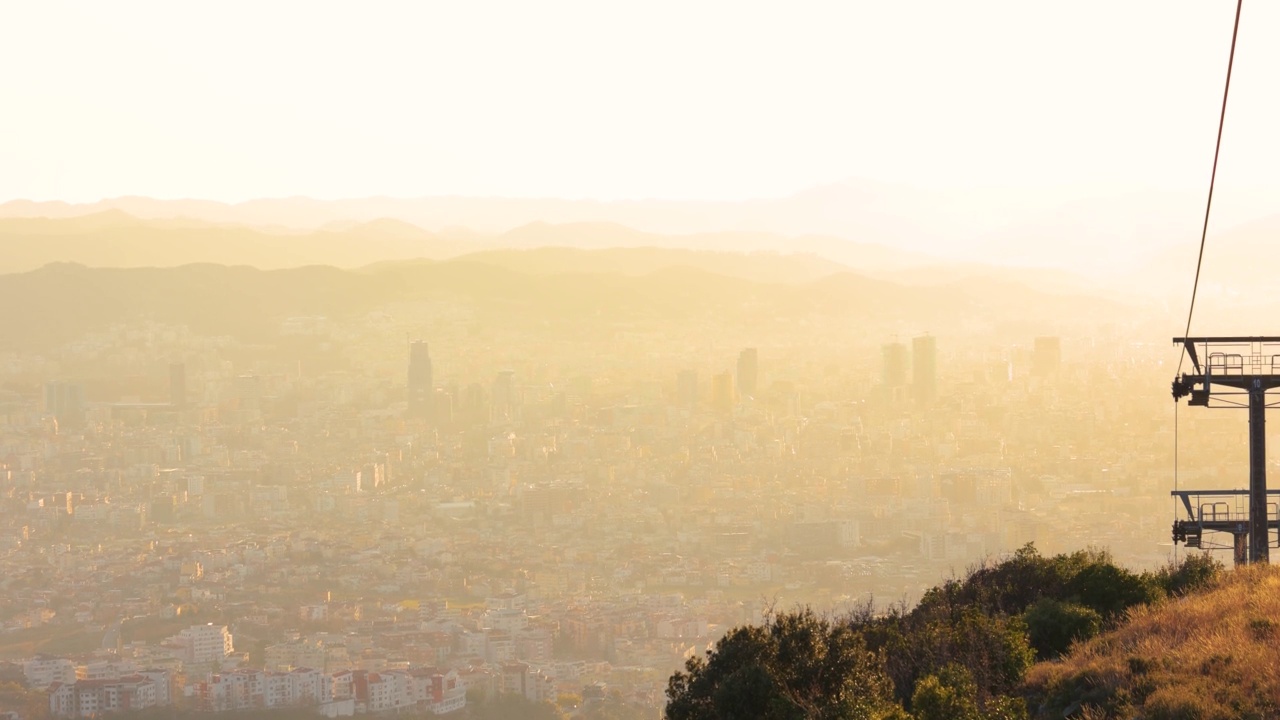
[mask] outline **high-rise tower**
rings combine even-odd
[[[430,417],[433,397],[433,374],[428,343],[424,341],[411,341],[409,347],[409,358],[407,382],[408,413],[410,417],[425,418]]]
[[[912,345],[912,393],[918,402],[927,403],[932,402],[936,397],[937,391],[936,364],[936,339],[932,336],[927,334],[913,338]]]
[[[711,405],[714,410],[721,413],[728,413],[732,411],[734,402],[733,383],[733,375],[727,370],[713,376],[711,384]]]
[[[756,396],[758,376],[758,353],[756,348],[745,348],[740,352],[737,363],[737,389],[740,397],[752,397]]]
[[[186,381],[185,364],[180,362],[175,362],[170,365],[169,372],[169,394],[170,404],[175,408],[183,408],[186,404]]]
[[[882,374],[883,381],[886,386],[893,389],[905,387],[908,382],[909,354],[906,344],[901,342],[893,342],[882,346],[883,369]]]
[[[495,422],[505,422],[515,419],[515,411],[518,398],[515,385],[515,372],[511,370],[503,370],[498,372],[492,385],[491,398],[491,420]]]

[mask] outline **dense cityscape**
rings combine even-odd
[[[938,580],[1031,543],[1048,553],[1095,545],[1135,568],[1169,561],[1171,411],[1151,399],[1166,373],[1167,347],[1127,344],[1122,332],[1102,327],[1095,336],[1030,336],[1006,341],[924,332],[822,344],[776,328],[748,347],[750,323],[689,327],[687,339],[633,327],[573,336],[480,327],[457,307],[430,307],[427,315],[376,313],[343,321],[319,316],[286,318],[272,344],[254,344],[148,320],[115,325],[44,354],[10,352],[3,357],[3,511],[0,522],[0,672],[25,704],[61,718],[151,707],[219,711],[307,706],[330,716],[399,711],[445,714],[511,694],[580,714],[607,697],[646,717],[659,717],[669,674],[737,624],[757,622],[774,609],[806,605],[832,612],[913,603]],[[1242,455],[1199,453],[1184,447],[1182,483],[1232,486]],[[1181,422],[1219,447],[1244,436],[1239,417],[1206,415]]]
[[[0,4],[0,276],[0,720],[1218,720],[1280,718],[1280,495],[1273,410],[1280,387],[1280,287],[1270,269],[1280,233],[1280,109],[1269,74],[1280,65],[1280,4],[1247,3],[727,2],[538,0],[178,3],[41,1]]]

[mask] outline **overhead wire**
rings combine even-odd
[[[1196,267],[1186,325],[1183,337],[1189,337],[1191,324],[1195,306],[1205,247],[1214,191],[1227,105],[1243,1],[1237,0],[1230,51],[1219,121],[1213,161]],[[1184,343],[1179,360],[1177,374],[1181,374],[1181,370],[1186,354],[1186,348]]]
[[[1195,272],[1185,328],[1183,338],[1190,337],[1190,330],[1194,312],[1202,266],[1212,205],[1229,93],[1243,0],[1237,0],[1227,69],[1221,106],[1213,160]],[[1179,428],[1178,407],[1179,401],[1175,396],[1174,403],[1174,428],[1173,469],[1175,492],[1179,489]],[[1185,342],[1181,348],[1175,379],[1181,376],[1181,371],[1187,352]],[[1173,504],[1174,521],[1177,521],[1177,501],[1175,496]],[[1177,559],[1177,543],[1173,542],[1173,546],[1175,563]]]

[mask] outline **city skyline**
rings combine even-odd
[[[1273,569],[1263,567],[1277,538],[1266,448],[1280,441],[1280,424],[1264,422],[1280,380],[1280,337],[1257,336],[1280,311],[1280,288],[1270,271],[1280,233],[1280,106],[1269,75],[1280,63],[1280,4],[1216,0],[885,2],[378,0],[362,4],[49,0],[0,10],[0,256],[0,720],[449,717],[458,720],[700,720],[741,717],[921,720],[1258,716],[1275,713]],[[1189,406],[1248,407],[1249,413],[1179,412]]]

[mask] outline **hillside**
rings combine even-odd
[[[793,236],[770,232],[724,231],[689,233],[659,233],[639,231],[629,226],[608,222],[574,222],[554,224],[540,221],[523,225],[486,240],[489,245],[499,248],[535,248],[549,246],[565,246],[583,249],[628,248],[646,247],[720,253],[801,253],[814,256],[864,272],[891,272],[936,262],[933,257],[874,242],[861,242],[832,236],[807,234]]]
[[[459,258],[531,273],[610,272],[637,275],[668,267],[686,266],[753,281],[796,283],[848,271],[912,286],[928,286],[967,281],[1023,284],[1059,294],[1102,294],[1124,300],[1121,290],[1138,291],[1141,287],[1120,287],[1063,270],[949,261],[887,245],[820,235],[791,235],[746,231],[669,234],[646,232],[612,222],[530,223],[487,236],[458,227],[434,232],[402,220],[382,217],[366,221],[336,220],[316,229],[293,229],[277,225],[250,225],[182,217],[141,218],[115,207],[90,214],[44,217],[0,216],[0,273],[31,271],[50,263],[76,263],[92,267],[172,267],[197,263],[252,266],[263,270],[318,265],[352,268],[413,259],[440,260]]]
[[[973,568],[965,577],[936,586],[909,612],[897,606],[881,616],[867,610],[843,620],[820,617],[807,610],[779,613],[760,626],[735,627],[703,658],[694,658],[670,680],[668,716],[676,720],[724,717],[751,705],[775,708],[765,717],[877,718],[881,720],[1219,720],[1276,718],[1280,710],[1280,568],[1264,566],[1227,571],[1207,556],[1194,555],[1156,572],[1134,573],[1112,563],[1108,554],[1092,550],[1045,558],[1028,545],[1003,562]]]
[[[842,254],[848,243],[957,262],[1064,268],[1117,285],[1140,287],[1144,292],[1175,293],[1181,302],[1194,263],[1202,200],[1197,193],[1152,192],[1059,198],[1008,188],[937,191],[869,181],[850,180],[809,189],[787,197],[731,202],[648,200],[615,201],[453,197],[396,198],[378,197],[326,201],[307,198],[265,198],[238,203],[122,197],[84,204],[14,200],[0,204],[0,218],[73,218],[112,209],[150,220],[194,219],[212,224],[285,229],[298,233],[392,218],[443,236],[451,235],[450,228],[464,227],[490,238],[513,232],[513,240],[542,233],[541,228],[567,225],[585,228],[626,228],[626,233],[662,237],[719,236],[791,238],[793,251],[814,253],[865,270]],[[1205,261],[1218,270],[1260,266],[1216,254],[1236,242],[1238,234],[1253,234],[1265,241],[1275,219],[1257,219],[1275,211],[1273,198],[1234,196],[1237,206],[1216,207],[1209,242],[1214,251]],[[576,243],[542,237],[533,245],[571,245]],[[707,249],[724,249],[715,245],[685,245]],[[649,241],[610,244],[662,244]]]
[[[698,201],[647,199],[607,201],[579,199],[472,197],[431,197],[409,198],[377,197],[325,200],[302,197],[256,199],[233,204],[199,200],[165,200],[142,197],[119,197],[86,204],[16,200],[0,203],[0,217],[68,217],[112,209],[147,218],[191,217],[214,222],[313,229],[338,220],[366,221],[389,216],[435,231],[452,226],[469,226],[485,233],[500,233],[537,221],[552,223],[615,223],[655,233],[691,234],[743,229],[787,235],[816,234],[919,248],[944,242],[959,231],[965,234],[978,232],[992,224],[983,218],[995,209],[1016,213],[1021,203],[1000,192],[976,190],[942,192],[867,180],[848,180],[808,189],[786,197],[740,201]]]
[[[49,347],[115,323],[144,319],[188,325],[194,332],[262,340],[275,334],[283,318],[319,315],[352,319],[395,303],[445,302],[464,309],[491,326],[521,327],[534,320],[550,331],[574,332],[635,322],[662,324],[669,330],[695,323],[786,323],[815,318],[843,323],[864,332],[898,326],[937,330],[1018,329],[1050,316],[1058,323],[1088,323],[1100,315],[1119,317],[1129,311],[1121,305],[1089,297],[1046,294],[1022,285],[974,281],[915,288],[844,272],[794,284],[764,283],[686,266],[668,266],[637,276],[617,272],[535,273],[464,259],[450,261],[385,263],[358,271],[316,266],[276,270],[199,263],[172,268],[90,268],[75,264],[52,264],[31,272],[0,275],[0,303],[24,311],[0,315],[0,347]]]
[[[1062,661],[1040,663],[1029,671],[1026,683],[1029,695],[1042,701],[1037,717],[1060,718],[1073,714],[1094,719],[1127,718],[1225,720],[1236,718],[1271,718],[1280,713],[1280,654],[1280,568],[1263,566],[1226,573],[1216,587],[1153,606],[1135,608],[1122,626],[1074,648]]]
[[[461,256],[457,260],[481,263],[533,274],[579,273],[602,272],[638,276],[673,267],[686,267],[727,276],[768,283],[795,283],[812,281],[826,276],[849,271],[848,267],[814,255],[785,255],[775,252],[733,252],[652,247],[610,247],[592,251],[571,247],[538,247],[525,250],[505,249],[484,251]]]
[[[862,243],[821,236],[792,236],[758,232],[719,232],[688,234],[645,233],[616,223],[529,223],[501,233],[484,235],[456,228],[434,233],[402,220],[383,217],[367,221],[335,221],[317,229],[291,229],[280,226],[222,223],[189,218],[141,219],[118,209],[66,217],[0,217],[0,273],[32,270],[52,262],[73,262],[95,267],[174,266],[195,263],[244,264],[267,270],[317,264],[351,268],[389,260],[449,258],[482,251],[551,248],[586,250],[628,249],[634,252],[617,262],[593,265],[586,269],[613,271],[686,264],[751,279],[770,280],[780,264],[801,265],[780,274],[788,280],[813,278],[852,267],[861,272],[893,272],[937,262],[932,258],[871,243]],[[474,258],[505,265],[529,258],[543,271],[567,272],[581,269],[582,254],[544,252],[538,256],[507,253]],[[726,260],[715,269],[716,257],[743,253],[770,255],[764,262]]]
[[[1261,644],[1269,639],[1278,602],[1256,603],[1259,594],[1274,590],[1274,575],[1238,574],[1223,582],[1224,570],[1208,556],[1195,555],[1154,572],[1136,573],[1115,564],[1106,552],[1091,550],[1045,557],[1029,544],[1001,562],[983,564],[926,592],[919,605],[908,610],[899,604],[876,614],[870,604],[844,619],[821,616],[808,609],[774,613],[762,624],[733,628],[703,657],[693,657],[669,679],[667,717],[671,720],[705,720],[747,716],[784,720],[807,718],[898,720],[1017,720],[1061,718],[1161,718],[1274,717],[1275,671]],[[1265,669],[1243,672],[1249,662]],[[1208,680],[1181,679],[1198,673]],[[1211,706],[1224,712],[1200,713]]]
[[[294,232],[272,232],[240,225],[219,224],[189,219],[141,220],[118,210],[67,218],[0,218],[0,272],[30,271],[52,262],[73,262],[96,267],[174,266],[195,263],[244,264],[262,268],[280,268],[319,264],[349,267],[364,265],[374,260],[453,256],[476,248],[464,241],[444,238],[399,221],[377,220],[337,230]]]

